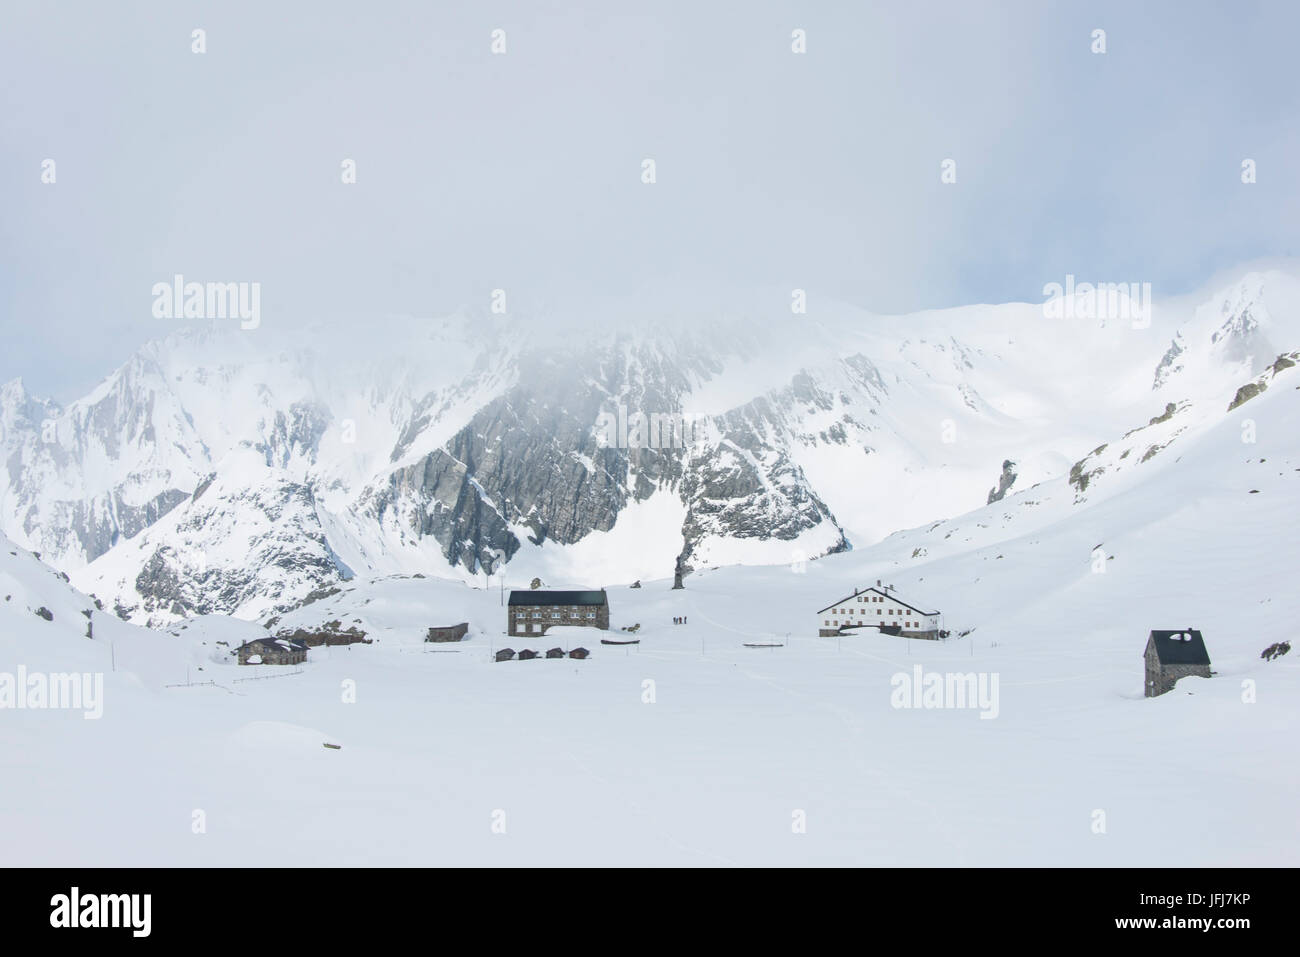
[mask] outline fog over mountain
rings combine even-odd
[[[1270,256],[1300,255],[1300,143],[1292,119],[1300,110],[1289,42],[1300,23],[1295,4],[1182,2],[805,4],[760,0],[736,10],[675,0],[641,4],[387,2],[363,15],[347,4],[242,0],[192,7],[137,0],[114,4],[67,0],[54,15],[38,4],[7,4],[0,18],[0,184],[0,320],[6,323],[0,382],[22,376],[34,392],[68,403],[177,322],[154,317],[152,287],[179,274],[200,282],[260,282],[262,323],[297,332],[326,324],[361,340],[376,315],[445,315],[506,290],[512,312],[540,324],[602,297],[622,311],[646,296],[687,303],[697,288],[808,290],[810,296],[892,314],[978,303],[1038,301],[1047,282],[1148,282],[1162,299],[1196,291],[1215,273]],[[1240,181],[1245,159],[1257,166],[1253,184]],[[655,161],[655,183],[642,182],[644,160]]]
[[[894,532],[984,505],[991,487],[1022,488],[1063,475],[1090,449],[1174,404],[1244,382],[1268,367],[1292,342],[1297,282],[1290,272],[1248,272],[1192,308],[1155,302],[1145,318],[1089,316],[1083,290],[1065,304],[981,306],[896,317],[872,316],[832,302],[760,308],[746,301],[704,323],[665,312],[659,322],[570,322],[562,335],[523,316],[470,311],[436,320],[392,318],[375,322],[361,348],[334,332],[294,338],[224,320],[151,343],[86,396],[62,409],[11,381],[0,395],[5,434],[4,531],[134,620],[157,623],[215,611],[250,618],[284,609],[317,588],[361,574],[422,573],[472,578],[485,572],[609,583],[668,575],[676,565],[792,563],[871,544]]]

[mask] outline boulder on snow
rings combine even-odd
[[[1290,641],[1283,641],[1268,646],[1261,654],[1261,658],[1265,660],[1272,660],[1289,652],[1290,648]]]

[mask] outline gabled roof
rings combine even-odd
[[[254,647],[267,648],[275,646],[283,650],[307,650],[307,645],[303,642],[293,639],[270,636],[253,639],[244,642],[238,647],[243,648]]]
[[[893,594],[875,586],[870,586],[835,602],[818,611],[817,614],[821,614],[835,607],[851,602],[858,597],[870,593],[874,593],[913,611],[922,616],[934,616],[940,612],[925,612],[903,601]]]
[[[607,604],[606,592],[602,590],[595,591],[523,590],[513,590],[510,595],[509,606],[516,606],[599,605]]]
[[[1153,643],[1159,660],[1164,664],[1210,665],[1210,660],[1201,633],[1193,628],[1179,631],[1154,630],[1150,632],[1148,647]]]

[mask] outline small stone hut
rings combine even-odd
[[[1155,697],[1171,691],[1180,678],[1190,676],[1211,677],[1210,660],[1201,633],[1197,630],[1189,628],[1180,631],[1154,630],[1150,632],[1144,655],[1145,663],[1145,697]]]
[[[239,665],[254,664],[287,665],[303,663],[307,657],[307,644],[293,639],[270,636],[247,641],[236,649]]]
[[[468,630],[468,622],[462,622],[455,625],[447,626],[432,626],[428,628],[425,642],[458,642],[464,638]]]

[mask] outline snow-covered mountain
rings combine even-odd
[[[679,592],[666,577],[609,589],[612,628],[638,626],[639,646],[609,647],[588,629],[561,629],[539,639],[509,637],[499,588],[415,574],[358,575],[275,617],[274,632],[361,631],[369,643],[313,647],[301,667],[238,666],[230,650],[267,630],[252,622],[210,615],[151,631],[120,620],[29,554],[0,537],[0,698],[23,676],[84,675],[103,684],[97,721],[67,709],[0,709],[0,766],[6,774],[0,859],[39,866],[608,865],[1277,866],[1294,862],[1300,841],[1294,818],[1300,656],[1261,654],[1293,635],[1300,542],[1291,530],[1300,492],[1300,367],[1277,362],[1226,396],[1187,399],[1132,422],[1079,468],[1034,484],[1017,479],[1001,499],[805,565],[700,567]],[[871,633],[818,638],[814,612],[878,578],[942,613],[949,640],[919,641]],[[1185,677],[1171,694],[1143,698],[1143,649],[1149,629],[1193,627],[1204,632],[1213,677]],[[993,697],[901,707],[895,686],[925,674],[988,683]],[[494,650],[586,645],[590,658],[495,662]],[[426,644],[427,627],[465,621],[464,642]],[[261,810],[289,796],[295,812],[270,829]],[[196,510],[222,489],[217,479],[198,496]],[[508,840],[488,823],[507,814]],[[791,832],[792,813],[808,821],[806,833]]]
[[[1167,417],[1143,429],[1205,429],[1226,414],[1226,400],[1300,344],[1300,282],[1271,270],[1249,274],[1203,301],[1158,303],[1149,329],[1113,319],[1050,319],[1042,305],[975,306],[888,318],[813,300],[806,314],[793,315],[779,299],[709,314],[606,324],[599,314],[569,324],[466,312],[433,323],[391,318],[340,333],[212,328],[182,330],[147,346],[88,395],[64,408],[30,397],[17,382],[0,390],[4,451],[0,515],[6,533],[132,621],[156,623],[209,612],[261,619],[293,606],[311,591],[357,574],[423,574],[468,578],[503,567],[510,579],[612,583],[668,575],[680,556],[688,566],[789,563],[870,544],[902,529],[950,518],[1052,477],[1098,474],[1084,456],[1153,418]],[[637,447],[637,417],[675,417],[696,427],[684,447]]]
[[[0,701],[24,679],[103,681],[92,708],[6,707],[0,761],[8,773],[0,858],[52,866],[500,863],[809,865],[1274,865],[1295,859],[1300,833],[1292,822],[1300,658],[1263,654],[1292,636],[1300,545],[1290,528],[1300,496],[1300,365],[1286,283],[1267,277],[1251,329],[1231,307],[1239,287],[1151,333],[1142,346],[1079,334],[1062,360],[1037,339],[1029,307],[982,307],[1000,329],[941,339],[916,324],[884,322],[878,343],[846,346],[849,359],[774,354],[762,346],[686,376],[695,406],[732,429],[703,445],[772,464],[781,455],[830,515],[791,509],[860,547],[788,565],[790,541],[717,532],[769,506],[704,509],[718,481],[696,455],[625,456],[615,521],[566,545],[508,511],[501,491],[518,454],[559,484],[572,480],[558,446],[518,424],[557,408],[546,429],[561,429],[590,383],[546,393],[523,348],[499,361],[461,365],[481,393],[375,387],[372,418],[304,382],[230,366],[230,381],[272,380],[248,405],[315,402],[320,415],[267,415],[265,435],[240,435],[242,383],[200,407],[201,389],[186,399],[214,464],[186,500],[66,577],[0,535]],[[676,591],[667,570],[609,590],[612,628],[637,627],[639,646],[604,647],[593,633],[553,632],[540,641],[508,637],[498,581],[455,581],[435,535],[380,527],[365,501],[434,512],[445,487],[469,487],[518,540],[506,576],[521,584],[554,551],[572,568],[614,568],[637,543],[693,541],[695,573]],[[818,638],[815,610],[879,579],[941,613],[949,640],[923,642],[872,633]],[[1213,676],[1183,678],[1171,694],[1144,699],[1142,650],[1150,628],[1202,629]],[[313,647],[301,668],[239,667],[230,651],[267,631],[364,633],[366,643]],[[900,707],[894,686],[924,673],[997,682],[988,706]],[[496,649],[584,642],[590,658],[495,663]],[[445,454],[466,468],[396,488],[390,476],[439,464]],[[230,608],[256,623],[213,613],[150,630],[118,618],[158,619]],[[289,793],[298,812],[270,830],[257,810]],[[463,643],[426,644],[428,626],[467,622]],[[1184,360],[1153,390],[1154,369],[1177,334]],[[928,495],[954,513],[907,524]],[[342,409],[355,415],[357,442],[334,444]],[[495,808],[510,813],[509,842],[486,826]],[[635,478],[658,467],[665,478],[638,499]],[[707,533],[685,532],[692,510],[717,522]],[[731,547],[748,565],[699,560]],[[1002,439],[1007,457],[984,466],[990,440]],[[1238,334],[1266,343],[1263,353],[1233,347]],[[76,584],[85,575],[100,588],[103,605]],[[494,448],[518,442],[518,451],[487,464]],[[772,503],[799,501],[775,481]],[[793,837],[792,809],[812,823]],[[30,421],[50,411],[28,399]]]

